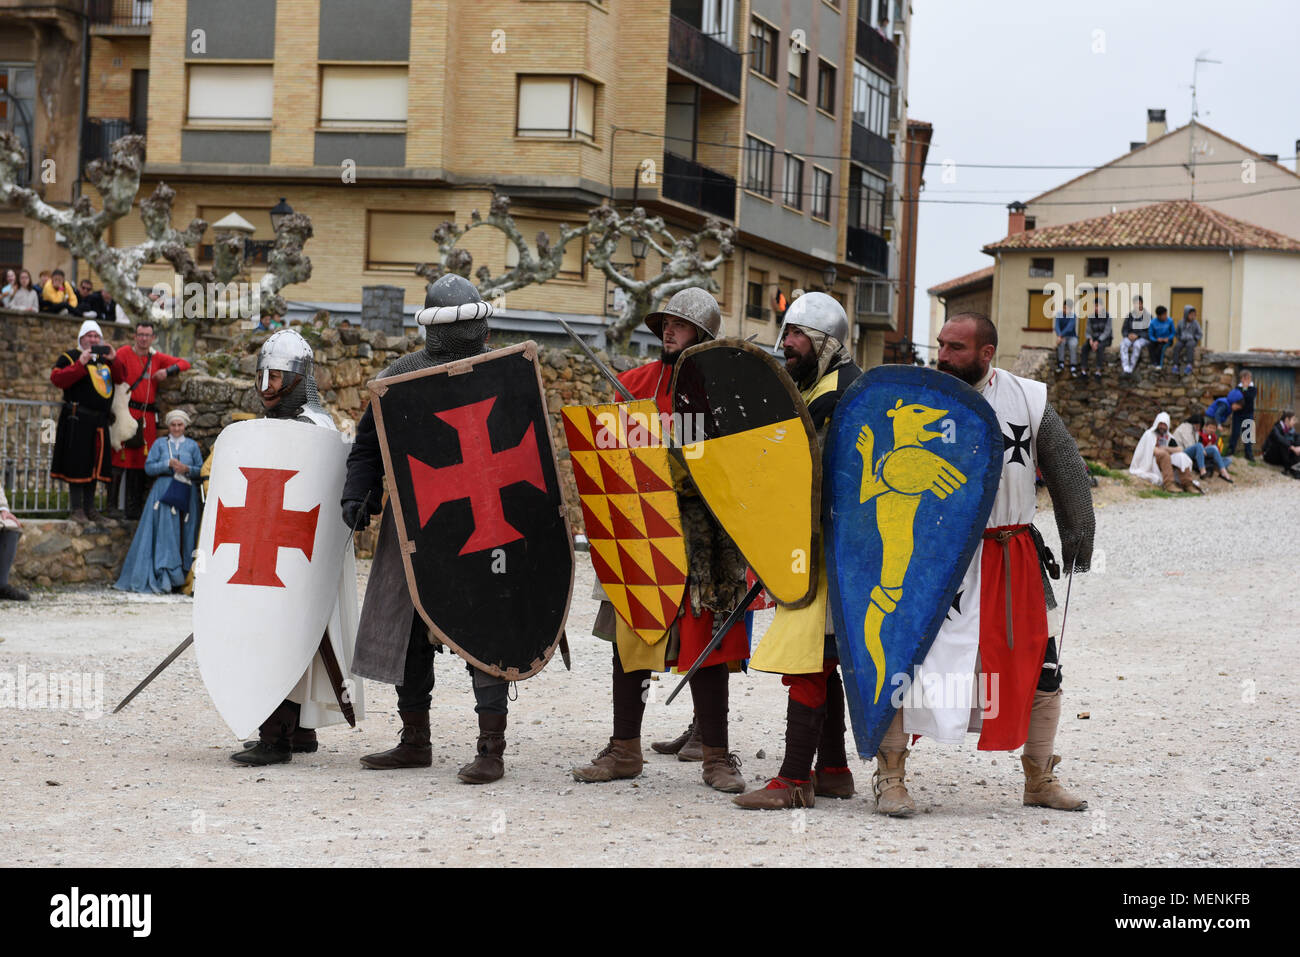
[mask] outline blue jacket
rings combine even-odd
[[[1166,316],[1165,318],[1153,318],[1150,324],[1147,336],[1148,340],[1153,342],[1158,339],[1173,339],[1176,331],[1174,321]]]
[[[1054,332],[1057,337],[1077,337],[1077,317],[1073,315],[1058,314],[1054,320]]]
[[[1232,414],[1231,404],[1244,400],[1241,390],[1233,388],[1227,396],[1218,398],[1212,402],[1205,412],[1206,416],[1215,420],[1219,425],[1223,425]]]

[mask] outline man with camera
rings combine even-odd
[[[69,484],[71,519],[81,523],[101,519],[93,507],[96,483],[110,481],[110,450],[108,428],[114,384],[122,380],[113,364],[116,354],[112,347],[102,343],[102,330],[95,320],[87,319],[80,328],[77,347],[60,354],[53,367],[50,378],[52,384],[63,390],[63,403],[58,421],[50,475]]]

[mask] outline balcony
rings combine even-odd
[[[135,127],[130,120],[122,119],[88,118],[85,122],[82,143],[82,167],[97,159],[108,162],[112,143],[121,137],[135,133],[141,135],[146,134],[143,126]]]
[[[847,229],[847,257],[850,262],[881,275],[887,275],[889,259],[889,244],[883,237],[866,229],[849,225]]]
[[[88,18],[94,34],[142,34],[146,35],[150,32],[152,17],[153,0],[89,0]]]
[[[851,144],[851,158],[856,162],[871,168],[886,178],[893,178],[893,148],[888,139],[872,132],[855,121],[851,125],[852,129]]]
[[[676,69],[736,103],[739,102],[743,70],[742,59],[739,53],[722,43],[709,37],[686,21],[676,16],[670,16],[669,51],[669,62]]]
[[[856,22],[856,56],[889,78],[893,82],[897,80],[898,52],[896,45],[867,23],[860,19]]]
[[[736,181],[732,178],[673,153],[664,153],[664,166],[662,192],[664,198],[685,204],[720,218],[734,221]]]

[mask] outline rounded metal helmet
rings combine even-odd
[[[420,325],[443,324],[466,320],[485,319],[493,313],[492,305],[484,300],[476,287],[468,280],[458,274],[446,273],[435,282],[426,291],[425,308],[417,313],[416,320]]]
[[[849,323],[845,310],[835,298],[823,292],[808,292],[794,300],[785,313],[784,321],[777,339],[777,348],[783,340],[786,327],[792,325],[821,332],[845,346],[849,345]]]
[[[256,369],[260,383],[259,390],[268,389],[270,371],[275,370],[302,376],[310,376],[313,371],[313,349],[296,330],[282,329],[268,337],[259,351]]]
[[[718,303],[713,296],[704,289],[697,287],[691,287],[680,291],[672,296],[662,310],[649,314],[644,320],[647,327],[657,337],[662,339],[662,326],[666,317],[675,317],[691,323],[703,333],[702,341],[715,339],[720,329],[721,319]]]

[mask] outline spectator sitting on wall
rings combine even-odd
[[[1084,376],[1088,375],[1089,359],[1092,355],[1095,368],[1094,376],[1097,381],[1101,380],[1105,353],[1113,341],[1112,321],[1104,307],[1099,304],[1086,320],[1085,337],[1082,347],[1082,371]]]
[[[1195,348],[1202,338],[1202,330],[1194,307],[1188,305],[1184,307],[1182,319],[1178,326],[1177,335],[1172,352],[1173,372],[1184,375],[1191,374],[1195,357]]]
[[[1204,494],[1203,488],[1192,477],[1192,460],[1187,454],[1179,449],[1169,430],[1170,416],[1163,411],[1158,413],[1152,425],[1139,440],[1129,469],[1131,473],[1163,487],[1164,491],[1171,493],[1193,489],[1200,494]]]
[[[1262,450],[1262,456],[1265,462],[1281,466],[1283,473],[1294,479],[1300,479],[1300,437],[1296,431],[1296,414],[1292,409],[1284,410],[1269,435]]]
[[[1054,317],[1054,332],[1057,338],[1056,352],[1057,358],[1056,372],[1061,373],[1064,369],[1066,349],[1069,353],[1070,375],[1073,377],[1078,375],[1078,329],[1073,300],[1066,298],[1063,310]]]
[[[1242,390],[1233,388],[1226,396],[1215,399],[1205,411],[1206,417],[1221,426],[1226,423],[1232,413],[1242,409],[1244,402]]]
[[[1175,323],[1169,318],[1167,308],[1162,305],[1157,307],[1156,314],[1149,327],[1148,340],[1150,344],[1151,356],[1155,371],[1163,371],[1166,349],[1173,343],[1176,333]]]
[[[56,268],[51,276],[43,285],[41,291],[42,311],[52,313],[71,313],[75,314],[78,306],[78,299],[74,290],[66,281],[62,270]]]
[[[254,327],[254,331],[261,331],[270,332],[283,328],[284,324],[280,316],[274,312],[270,311],[264,311],[260,314],[258,322]]]
[[[92,281],[87,278],[81,280],[79,284],[79,306],[73,310],[75,314],[88,318],[103,318],[114,322],[116,309],[111,296],[107,291],[94,291]]]
[[[1190,416],[1174,431],[1174,439],[1192,460],[1199,477],[1203,479],[1207,477],[1207,464],[1215,468],[1219,477],[1231,484],[1233,480],[1226,469],[1231,462],[1223,457],[1218,447],[1217,438],[1212,426],[1206,427],[1203,415],[1198,413]]]
[[[6,270],[3,285],[0,285],[0,300],[8,296],[13,290],[17,288],[17,274],[15,270],[11,268]]]
[[[12,600],[25,601],[30,599],[28,593],[9,584],[9,576],[21,535],[22,524],[10,510],[2,485],[0,485],[0,600]]]
[[[1126,316],[1122,325],[1121,338],[1119,349],[1122,373],[1131,375],[1135,370],[1143,350],[1147,347],[1150,324],[1152,320],[1150,314],[1145,311],[1142,296],[1134,297],[1132,311]]]
[[[1242,370],[1237,388],[1242,392],[1242,407],[1232,412],[1232,429],[1226,451],[1228,455],[1234,455],[1239,437],[1243,439],[1245,457],[1248,462],[1254,462],[1254,431],[1255,401],[1257,390],[1253,382],[1253,375],[1249,370]],[[1246,432],[1246,422],[1250,422],[1250,433]]]
[[[33,286],[30,271],[21,268],[18,273],[17,285],[9,294],[3,297],[2,303],[4,308],[17,312],[38,312],[40,307],[40,298],[37,289]]]

